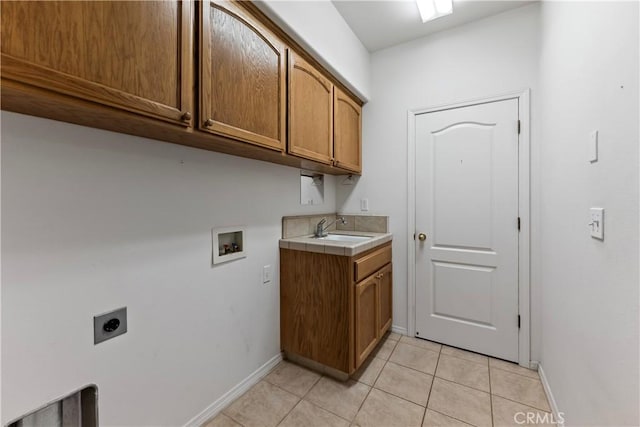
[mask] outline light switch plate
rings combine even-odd
[[[598,130],[594,130],[596,131],[591,132],[589,139],[588,150],[588,160],[591,164],[598,161]]]
[[[265,265],[263,268],[263,284],[267,284],[271,282],[272,273],[271,270],[271,265]]]
[[[369,209],[369,200],[366,198],[360,200],[361,204],[361,211],[368,211]]]
[[[591,221],[589,225],[591,232],[591,237],[600,240],[604,240],[604,208],[590,208],[590,215]]]

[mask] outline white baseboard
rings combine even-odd
[[[558,427],[564,427],[564,417],[559,416],[560,412],[548,382],[542,366],[538,361],[537,364],[537,368],[543,387],[551,408],[554,420]]]
[[[237,398],[243,394],[256,384],[272,370],[284,357],[279,353],[231,389],[218,399],[211,404],[200,413],[186,423],[183,427],[199,427],[207,421],[217,415],[227,406]]]
[[[393,325],[391,327],[391,331],[395,333],[397,333],[401,335],[407,335],[407,329],[405,328]]]

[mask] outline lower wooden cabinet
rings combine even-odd
[[[393,300],[392,296],[393,292],[392,285],[393,280],[392,277],[392,265],[388,264],[387,266],[381,269],[378,275],[379,301],[380,312],[379,317],[379,336],[382,336],[386,331],[390,329],[392,322],[392,308]]]
[[[350,375],[366,360],[392,324],[392,282],[391,241],[370,250],[352,257],[293,250],[280,248],[280,264],[281,346],[286,356],[294,360],[314,363],[329,369],[327,373]]]
[[[373,350],[381,337],[390,329],[392,321],[392,265],[390,262],[367,278],[356,284],[355,299],[355,326],[356,366],[361,365]],[[386,255],[384,250],[379,250],[370,255],[378,257]]]
[[[379,326],[379,283],[377,278],[373,276],[356,285],[355,298],[355,345],[356,365],[362,364],[367,357],[376,346],[380,333]]]

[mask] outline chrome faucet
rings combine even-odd
[[[327,230],[330,227],[335,223],[339,221],[339,222],[343,224],[347,224],[347,222],[345,218],[341,216],[337,218],[333,221],[332,222],[325,226],[326,220],[324,217],[321,221],[320,220],[316,226],[315,234],[314,234],[316,238],[320,237],[324,237],[328,235]]]

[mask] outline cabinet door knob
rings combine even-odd
[[[209,127],[213,126],[214,122],[212,119],[208,119],[204,122],[204,126]]]
[[[418,238],[421,241],[425,241],[427,237],[426,234],[422,233],[419,233]]]
[[[191,120],[192,118],[192,114],[190,112],[186,111],[186,113],[185,111],[181,117],[181,120],[186,122]]]

